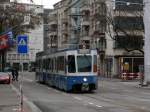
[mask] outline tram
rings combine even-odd
[[[73,90],[86,91],[92,91],[97,89],[97,82],[98,84],[97,77],[97,51],[95,50],[89,50],[89,52],[87,53],[80,53],[79,50],[71,50],[67,49],[67,50],[58,51],[52,54],[53,53],[45,53],[43,52],[37,53],[36,58],[37,67],[36,72],[36,79],[38,82],[42,82],[68,92]]]

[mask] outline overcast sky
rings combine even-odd
[[[35,2],[33,3],[40,5],[44,5],[45,8],[53,8],[53,5],[59,1],[61,0],[31,0]],[[30,0],[17,0],[24,3],[30,3]]]

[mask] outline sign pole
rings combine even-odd
[[[17,50],[18,54],[20,54],[22,58],[23,55],[21,54],[27,54],[28,52],[28,48],[27,44],[28,42],[27,35],[21,35],[17,36]],[[20,111],[23,112],[23,75],[22,73],[20,84]],[[21,68],[21,72],[23,72],[23,64],[22,60],[20,60]]]

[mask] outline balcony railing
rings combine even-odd
[[[80,12],[89,11],[90,11],[90,5],[86,4],[80,8]]]
[[[116,40],[114,43],[114,48],[127,48],[138,49],[142,49],[143,47],[144,42],[143,37],[139,36],[129,37],[122,36],[118,36],[117,35]]]

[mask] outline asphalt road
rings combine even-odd
[[[23,90],[25,98],[33,107],[33,110],[35,110],[34,108],[39,109],[38,111],[45,112],[150,112],[150,88],[139,88],[137,82],[122,82],[118,80],[111,79],[100,79],[99,82],[99,86],[98,90],[93,93],[67,93],[47,86],[39,83],[35,82],[34,73],[26,72],[27,73],[22,73],[23,75]],[[13,82],[14,87],[19,90],[19,82]]]

